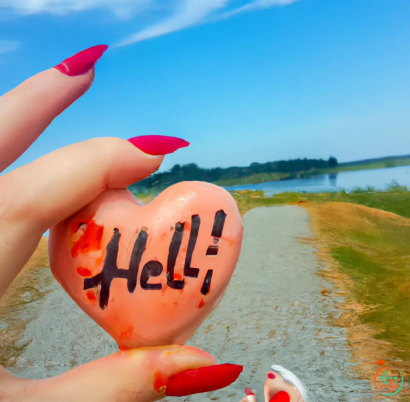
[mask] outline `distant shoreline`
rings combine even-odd
[[[262,173],[235,179],[220,180],[213,183],[220,186],[230,186],[250,184],[255,184],[273,181],[279,181],[306,178],[326,174],[335,174],[343,172],[352,171],[368,170],[390,168],[405,166],[410,166],[410,156],[403,157],[389,157],[377,159],[371,159],[367,161],[363,161],[340,163],[336,168],[320,169],[301,172],[297,172],[293,174],[283,173]]]
[[[249,166],[222,168],[202,168],[194,164],[182,165],[176,165],[168,171],[156,173],[141,181],[129,187],[132,192],[141,196],[154,196],[168,187],[174,184],[185,181],[200,181],[207,182],[224,187],[257,184],[269,182],[311,178],[322,175],[335,175],[342,172],[380,169],[397,167],[410,166],[410,155],[402,155],[338,163],[336,158],[330,157],[328,161],[321,159],[296,159],[284,161],[276,161],[264,163],[253,163]]]

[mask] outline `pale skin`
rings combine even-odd
[[[276,395],[281,391],[285,391],[288,395],[291,402],[305,402],[299,390],[294,386],[285,381],[281,375],[276,372],[272,371],[268,371],[266,379],[264,386],[264,402],[270,402],[275,395]],[[256,396],[252,395],[248,395],[243,398],[240,402],[258,402]],[[271,374],[271,376],[268,375]]]
[[[97,138],[62,148],[0,177],[0,298],[32,255],[45,231],[82,208],[108,188],[123,188],[146,177],[158,169],[164,156],[151,156],[144,153],[125,140],[116,138]],[[0,401],[46,402],[51,401],[69,402],[73,401],[102,402],[154,401],[162,398],[164,394],[153,389],[156,374],[166,378],[188,369],[214,365],[217,361],[206,352],[187,346],[171,346],[167,348],[140,349],[127,352],[119,352],[69,371],[57,377],[41,380],[17,379],[0,366]],[[67,76],[54,69],[50,69],[34,76],[0,98],[0,173],[21,156],[56,117],[91,87],[94,77],[94,69],[83,75],[72,77]]]

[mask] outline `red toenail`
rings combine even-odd
[[[279,392],[273,396],[273,398],[269,401],[272,402],[290,402],[290,397],[288,393],[284,391],[281,391]]]
[[[275,379],[276,378],[274,374],[272,373],[268,373],[268,378],[271,379]]]

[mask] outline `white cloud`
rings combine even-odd
[[[248,8],[256,9],[269,8],[275,6],[281,6],[290,4],[295,2],[298,0],[256,0],[254,1],[247,6],[249,6]],[[247,7],[246,5],[245,8]]]
[[[265,9],[277,6],[283,6],[291,4],[296,2],[300,0],[255,0],[243,6],[228,12],[219,16],[220,19],[226,19],[240,13],[252,11],[257,10]]]
[[[129,37],[115,46],[123,46],[163,35],[180,30],[206,22],[212,13],[219,11],[215,17],[216,20],[229,18],[237,14],[250,11],[264,9],[276,6],[284,6],[295,2],[299,0],[253,0],[243,6],[228,12],[223,12],[224,8],[230,3],[236,0],[182,0],[182,4],[172,17],[158,24],[156,24]]]
[[[156,23],[132,35],[115,46],[123,46],[163,35],[197,25],[216,20],[229,18],[237,14],[250,11],[291,4],[299,0],[251,0],[246,4],[233,10],[227,11],[228,6],[234,5],[236,0],[0,0],[0,9],[17,14],[35,14],[39,13],[58,14],[65,14],[95,9],[103,9],[111,11],[119,17],[127,17],[148,9],[166,9],[170,15],[161,22]]]
[[[154,25],[131,36],[120,43],[116,46],[123,46],[173,32],[201,23],[207,17],[217,10],[223,9],[230,0],[182,0],[174,15],[162,22]]]
[[[3,54],[15,51],[21,47],[21,43],[17,41],[9,40],[0,40],[0,54]]]

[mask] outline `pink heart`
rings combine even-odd
[[[128,190],[108,190],[83,209],[50,230],[49,251],[51,269],[55,277],[77,304],[115,339],[121,348],[145,347],[185,343],[220,301],[232,275],[240,253],[243,230],[241,218],[235,202],[228,192],[214,185],[200,182],[184,182],[172,186],[163,192],[148,205],[140,206]]]

